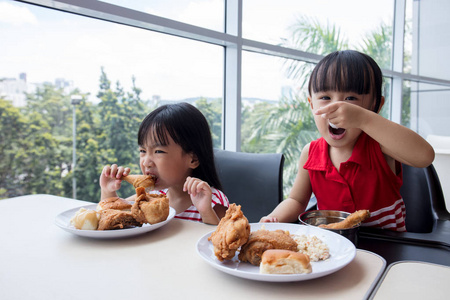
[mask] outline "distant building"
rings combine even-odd
[[[34,93],[37,87],[42,87],[45,83],[31,83],[27,82],[27,73],[20,73],[18,78],[0,78],[0,97],[8,100],[12,101],[13,106],[22,107],[26,105],[26,93]],[[70,81],[63,78],[56,78],[54,84],[55,87],[64,90],[64,92],[69,93],[73,90],[73,81]],[[53,84],[48,82],[44,82],[48,84]]]
[[[25,93],[29,91],[29,86],[26,80],[26,74],[22,72],[19,76],[19,79],[13,78],[0,78],[0,97],[12,101],[13,105],[17,107],[21,107],[26,105],[26,97]]]

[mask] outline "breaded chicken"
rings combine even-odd
[[[342,221],[328,224],[322,224],[318,226],[322,228],[323,228],[339,230],[352,228],[353,227],[359,224],[371,216],[369,210],[358,210],[351,214],[346,218]]]
[[[250,226],[247,218],[246,218],[241,210],[241,206],[232,203],[227,210],[225,215],[221,220],[218,225],[215,232],[212,233],[208,240],[211,241],[214,247],[214,253],[219,261],[228,260],[232,259],[239,248],[240,247],[247,242],[250,234]]]
[[[137,197],[131,209],[132,214],[137,221],[141,223],[146,223],[155,224],[166,220],[168,216],[170,211],[169,204],[169,199],[165,195],[159,194],[147,194],[144,187],[140,187],[136,189]]]
[[[155,176],[151,175],[128,175],[122,178],[122,179],[132,184],[135,188],[142,187],[146,189],[147,190],[152,190],[154,189],[155,181]]]
[[[282,230],[269,231],[264,229],[259,229],[259,230],[252,232],[246,244],[242,246],[238,258],[243,262],[248,262],[256,266],[260,266],[261,259],[264,252],[269,249],[282,249],[286,250],[297,251],[297,244],[290,235],[289,233]]]
[[[100,218],[99,216],[98,230],[106,230],[121,229],[129,227],[139,227],[143,224],[135,220],[130,211],[125,211],[109,209],[99,211]]]

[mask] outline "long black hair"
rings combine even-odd
[[[309,83],[309,94],[325,91],[329,91],[333,90],[343,92],[354,92],[360,94],[368,94],[373,92],[375,99],[375,105],[373,111],[377,113],[381,105],[382,89],[382,74],[381,70],[375,61],[368,55],[352,50],[345,50],[330,53],[319,62],[314,69],[311,75]]]
[[[214,156],[212,139],[209,125],[205,117],[197,108],[190,104],[186,103],[178,103],[160,106],[145,117],[140,126],[138,133],[138,144],[142,146],[147,144],[147,140],[149,136],[155,139],[160,145],[168,145],[168,140],[167,133],[173,140],[173,141],[181,147],[185,153],[192,153],[196,155],[199,161],[199,166],[193,170],[192,176],[200,179],[217,189],[222,190],[222,186],[218,177],[214,162]]]

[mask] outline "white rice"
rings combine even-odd
[[[311,261],[315,262],[321,260],[325,260],[329,258],[330,254],[328,246],[320,239],[313,235],[291,235],[293,239],[297,242],[298,246],[298,251],[309,256]]]

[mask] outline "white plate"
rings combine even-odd
[[[124,229],[108,230],[84,230],[76,229],[70,222],[70,220],[81,207],[71,209],[63,212],[56,216],[55,224],[64,230],[77,235],[85,237],[101,239],[108,239],[128,237],[139,235],[143,234],[147,232],[152,231],[166,224],[171,221],[174,217],[176,213],[175,209],[170,207],[169,215],[165,221],[155,224],[151,225],[149,224],[145,224],[141,227],[137,227]],[[92,204],[94,205],[81,206],[88,209],[96,210],[98,204]]]
[[[308,274],[259,274],[259,267],[253,265],[249,263],[240,262],[238,258],[238,252],[232,260],[220,262],[214,254],[212,243],[208,239],[213,231],[203,236],[197,243],[197,253],[209,264],[215,268],[226,273],[239,277],[260,281],[281,282],[300,281],[313,279],[327,275],[337,271],[351,262],[354,258],[356,254],[356,249],[353,243],[344,237],[333,232],[320,228],[309,226],[285,223],[251,223],[251,232],[258,230],[262,226],[271,231],[279,229],[283,230],[287,230],[292,234],[300,235],[303,234],[316,236],[329,246],[330,256],[327,260],[315,262],[311,262],[312,272]]]

